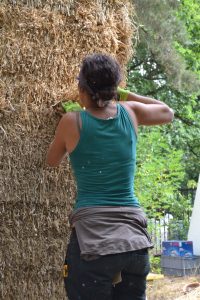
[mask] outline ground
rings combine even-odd
[[[147,291],[148,300],[200,300],[200,287],[196,287],[186,288],[187,292],[183,292],[188,284],[193,283],[200,283],[200,275],[196,276],[188,277],[165,277],[162,279],[151,281],[148,282],[148,293]]]

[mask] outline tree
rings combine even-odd
[[[182,0],[177,15],[184,25],[188,33],[189,39],[186,43],[176,42],[176,48],[183,57],[185,60],[187,65],[192,71],[196,73],[200,76],[200,50],[199,52],[200,46],[200,1],[198,0]],[[200,90],[197,91],[200,92]]]
[[[199,90],[199,81],[193,72],[187,68],[187,64],[184,59],[175,48],[175,42],[182,44],[188,43],[190,37],[186,27],[182,19],[185,21],[184,15],[182,18],[177,16],[180,9],[180,1],[176,0],[134,0],[134,4],[136,9],[136,13],[138,17],[139,33],[140,38],[137,49],[137,53],[135,61],[135,65],[137,66],[141,65],[144,61],[153,67],[150,74],[151,78],[160,80],[160,75],[165,75],[164,78],[174,87],[178,88],[178,90],[185,90],[191,92]],[[157,64],[162,72],[162,74],[157,72]]]
[[[163,217],[167,212],[177,217],[182,217],[186,209],[189,209],[187,198],[183,197],[180,193],[179,190],[184,177],[184,167],[181,163],[184,154],[182,150],[178,150],[171,145],[171,141],[167,135],[163,135],[159,127],[158,128],[154,127],[153,129],[147,128],[142,130],[139,139],[138,147],[137,170],[136,178],[135,182],[136,194],[147,211],[149,217],[153,217],[158,218]]]
[[[200,22],[196,22],[199,18],[200,4],[198,0],[186,1],[155,1],[135,0],[135,4],[138,17],[140,39],[137,46],[135,58],[130,62],[128,76],[128,87],[133,91],[160,99],[169,104],[175,111],[175,120],[171,126],[142,129],[139,140],[138,155],[138,163],[141,169],[137,175],[136,184],[138,195],[143,205],[148,209],[148,203],[150,203],[150,211],[154,213],[156,217],[169,209],[178,219],[184,210],[189,212],[198,177],[200,156],[200,120],[200,87],[199,72],[200,58],[199,52]],[[171,161],[170,165],[165,166],[165,161]],[[159,172],[156,171],[159,166]]]

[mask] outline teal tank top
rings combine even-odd
[[[70,155],[70,159],[75,178],[77,185],[77,196],[75,205],[75,209],[83,207],[94,206],[140,206],[138,200],[134,194],[134,177],[136,158],[136,143],[137,139],[134,127],[128,113],[122,105],[117,104],[117,112],[116,117],[109,119],[101,119],[96,117],[85,111],[80,112],[82,123],[82,127],[80,131],[80,139],[75,149]]]

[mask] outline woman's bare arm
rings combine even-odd
[[[127,98],[127,102],[126,103],[134,112],[135,113],[138,125],[157,125],[169,123],[173,120],[174,114],[173,110],[167,105],[161,101],[148,97],[142,96],[129,92]]]
[[[64,118],[62,118],[59,123],[55,133],[54,139],[50,145],[48,151],[46,159],[46,162],[49,166],[54,167],[58,166],[66,154],[66,147],[65,142],[63,136],[63,130],[65,131],[64,123],[65,124]]]
[[[49,148],[46,159],[46,162],[49,166],[54,167],[58,166],[66,155],[67,151],[69,153],[73,151],[77,144],[80,136],[77,126],[76,121],[75,113],[71,112],[72,113],[66,113],[61,119],[57,127],[54,139]]]

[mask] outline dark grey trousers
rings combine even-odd
[[[68,265],[68,276],[64,279],[67,295],[69,300],[146,300],[146,277],[150,270],[148,250],[146,249],[139,250],[117,254],[106,255],[91,261],[86,261],[80,257],[80,250],[75,231],[73,229],[67,251],[65,263]],[[111,284],[116,273],[121,272],[122,278],[122,282],[115,285]]]

